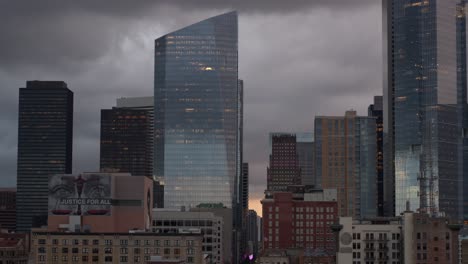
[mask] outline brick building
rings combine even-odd
[[[334,235],[329,226],[337,222],[338,216],[338,211],[336,199],[336,190],[325,190],[312,193],[295,194],[291,192],[278,192],[274,193],[262,200],[263,220],[263,242],[264,250],[276,249],[307,248],[322,249],[326,252],[335,252],[335,244]]]
[[[296,134],[276,133],[270,133],[270,157],[269,166],[267,169],[267,189],[270,191],[286,191],[287,187],[291,185],[301,185],[301,170],[299,164],[299,159],[296,148]]]
[[[0,233],[0,264],[24,264],[28,263],[29,244],[28,239],[28,235],[24,234]]]

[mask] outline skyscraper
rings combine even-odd
[[[457,69],[457,34],[456,11],[458,0],[435,1],[437,0],[423,1],[399,0],[395,1],[384,1],[384,50],[386,54],[384,68],[384,97],[385,177],[395,194],[393,202],[391,190],[387,190],[385,197],[388,211],[398,215],[408,207],[412,210],[418,209],[431,214],[442,212],[451,217],[459,219],[462,215],[462,171],[460,167],[461,128],[460,130],[461,114],[457,107]]]
[[[316,175],[321,175],[321,187],[324,189],[337,189],[338,205],[338,209],[341,216],[352,216],[356,218],[373,217],[377,216],[376,167],[376,119],[373,117],[367,117],[357,116],[355,111],[347,111],[345,116],[317,116],[315,119],[315,139]]]
[[[288,133],[270,133],[270,147],[269,166],[267,169],[267,191],[286,191],[288,186],[301,184],[301,169],[299,165],[299,160],[296,145],[296,135]]]
[[[368,116],[376,118],[376,144],[377,150],[376,155],[377,191],[377,204],[378,216],[384,216],[384,172],[383,149],[383,96],[374,96],[374,103],[368,107]]]
[[[237,12],[232,12],[216,16],[168,34],[155,40],[155,140],[154,173],[157,178],[165,179],[165,207],[195,206],[201,203],[222,203],[231,209],[238,202],[238,191],[241,165],[239,164],[241,147],[239,143],[239,100],[238,63],[238,37]]]
[[[73,124],[73,92],[68,89],[66,83],[62,81],[28,81],[26,87],[19,90],[18,152],[17,171],[17,231],[28,232],[33,225],[44,224],[47,218],[48,192],[48,175],[72,173],[72,146]]]
[[[144,98],[139,98],[139,102],[134,100],[138,98],[124,98],[118,99],[118,106],[111,109],[101,109],[101,134],[100,157],[100,167],[101,171],[111,170],[117,172],[125,172],[130,173],[135,176],[152,176],[153,170],[153,97],[148,97]]]
[[[313,133],[296,133],[296,148],[298,156],[299,165],[301,169],[301,185],[313,185],[316,187],[318,187],[315,176],[315,163],[314,138]]]

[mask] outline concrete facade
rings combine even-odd
[[[185,235],[171,234],[139,233],[72,233],[50,232],[42,230],[32,230],[32,234],[31,259],[37,264],[72,263],[145,263],[151,259],[151,256],[159,256],[165,261],[175,260],[184,263],[203,264],[202,243],[202,236],[195,234],[183,234]]]

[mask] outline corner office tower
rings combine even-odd
[[[154,171],[155,177],[165,181],[165,207],[196,206],[201,203],[222,203],[231,209],[237,201],[241,163],[239,159],[241,149],[239,127],[241,99],[238,82],[238,35],[237,12],[232,12],[210,18],[166,35],[155,40],[155,85],[154,94],[155,138]]]
[[[441,213],[459,220],[462,216],[463,187],[461,144],[461,112],[457,104],[457,55],[457,5],[460,0],[384,0],[383,10],[384,26],[384,129],[385,188],[384,206],[386,215],[398,215],[406,210],[407,206],[412,210],[419,210],[433,215]]]

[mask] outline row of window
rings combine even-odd
[[[81,256],[81,258],[78,256],[73,256],[70,258],[72,262],[77,262],[75,263],[81,262],[81,263],[85,262],[89,262],[90,260],[93,262],[99,262],[99,256],[92,256],[92,259],[87,256]],[[39,263],[41,264],[47,261],[46,255],[39,255],[38,258]],[[121,256],[119,257],[120,263],[124,263],[129,262],[129,257],[127,256]],[[113,261],[113,256],[105,256],[104,258],[104,262],[108,262],[112,263]],[[140,256],[134,256],[133,258],[133,262],[136,263],[140,263],[142,259]],[[187,263],[194,263],[194,256],[190,256],[186,259]],[[57,262],[59,261],[59,257],[57,255],[53,255],[51,259],[52,262]],[[68,262],[69,259],[67,255],[63,255],[61,259],[62,262]],[[144,260],[146,262],[150,260],[150,256],[146,256],[145,255]]]
[[[180,246],[181,244],[179,240],[153,240],[155,241],[147,240],[129,240],[134,242],[133,243],[134,246],[138,246],[142,245],[149,246],[153,245],[156,246],[161,246],[162,243],[165,246]],[[80,240],[76,239],[72,239],[71,241],[67,240],[68,239],[63,239],[61,245],[69,245],[69,241],[73,245],[80,245]],[[119,240],[120,245],[128,245],[130,241],[126,239]],[[104,245],[113,245],[114,240],[106,239],[104,241]],[[38,239],[38,245],[46,245],[46,239]],[[194,246],[194,240],[186,240],[186,246]],[[89,240],[81,240],[81,245],[90,245]],[[59,245],[59,239],[52,239],[52,245]],[[92,245],[100,245],[100,240],[92,240]]]
[[[156,247],[153,251],[151,248],[144,248],[144,254],[161,254],[161,249]],[[47,253],[46,248],[44,247],[38,247],[37,252],[40,254]],[[128,254],[129,249],[123,246],[120,250],[120,254]],[[64,247],[60,249],[62,254],[69,254],[69,248]],[[105,254],[113,254],[113,248],[105,248],[104,251]],[[163,252],[166,256],[172,253],[170,248],[164,248]],[[186,248],[187,255],[193,255],[194,253],[193,248]],[[180,248],[174,248],[172,252],[176,255],[180,255]],[[141,248],[134,248],[133,250],[134,254],[141,254]],[[81,253],[84,254],[89,254],[89,248],[82,248]],[[75,254],[79,254],[79,248],[72,248],[71,253]],[[99,248],[92,248],[92,254],[99,254]],[[56,247],[51,248],[51,252],[55,254],[58,253],[58,248]]]

